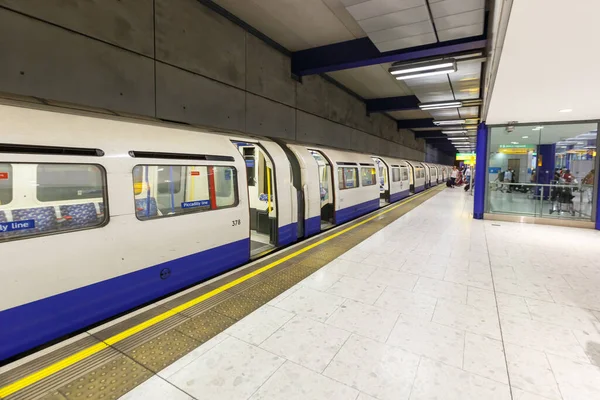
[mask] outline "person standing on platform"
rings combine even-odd
[[[512,193],[511,186],[513,174],[510,168],[505,172],[504,177],[504,182],[508,184],[508,188],[507,193]]]
[[[456,166],[454,166],[450,176],[451,182],[451,187],[454,188],[456,183],[456,180],[458,176],[458,170]]]

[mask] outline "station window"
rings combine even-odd
[[[392,170],[392,181],[395,182],[401,181],[401,175],[400,168],[396,167],[393,167]]]
[[[401,168],[402,176],[402,180],[405,181],[409,180],[408,169],[406,166],[402,166]]]
[[[361,168],[361,185],[364,186],[368,186],[375,185],[376,183],[376,169],[374,168]]]
[[[358,186],[357,178],[358,174],[358,168],[348,167],[338,167],[338,171],[339,189],[342,190],[347,189],[354,188]]]
[[[138,165],[133,170],[133,184],[136,215],[139,220],[148,220],[167,216],[180,215],[238,206],[237,180],[237,172],[235,168],[226,166],[192,166],[170,165]]]
[[[0,163],[0,206],[9,204],[12,200],[13,196],[13,169],[11,164],[4,164]]]
[[[105,212],[107,195],[105,182],[106,174],[102,166],[83,164],[35,164],[17,163],[7,168],[8,164],[0,164],[0,241],[99,227],[105,224],[109,217]]]

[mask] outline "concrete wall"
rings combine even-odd
[[[433,147],[432,145],[426,144],[425,155],[425,161],[427,162],[440,164],[447,165],[453,165],[456,157],[452,154],[447,154],[440,151]]]
[[[0,91],[99,108],[197,125],[417,160],[425,160],[425,142],[406,130],[398,131],[394,120],[382,114],[368,116],[363,102],[319,76],[305,77],[301,84],[290,77],[290,58],[222,16],[193,0],[0,0]]]

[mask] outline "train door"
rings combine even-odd
[[[410,164],[408,164],[409,182],[409,189],[411,194],[414,194],[415,192],[415,168]]]
[[[372,157],[377,167],[377,171],[379,184],[380,198],[380,206],[384,206],[390,203],[390,191],[389,172],[389,168],[385,162],[381,159],[376,157]]]
[[[408,165],[400,165],[400,177],[402,182],[402,186],[403,190],[407,190],[403,188],[408,188],[409,192],[410,193],[411,193],[413,189],[411,189],[412,181],[412,173],[410,172],[410,168],[412,168]]]
[[[315,160],[318,166],[320,199],[321,215],[321,230],[324,230],[333,227],[334,219],[334,197],[333,199],[334,190],[332,168],[329,161],[320,151],[314,150],[309,150],[309,151]]]
[[[277,243],[278,226],[277,221],[277,198],[275,192],[275,183],[273,162],[267,153],[259,144],[233,141],[244,158],[246,166],[250,216],[250,249],[251,257],[255,257],[274,248]]]
[[[425,164],[421,164],[424,166],[425,178],[425,188],[426,188],[430,187],[431,181],[431,172],[429,166]]]

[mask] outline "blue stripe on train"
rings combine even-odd
[[[390,197],[390,203],[393,203],[403,199],[409,196],[410,195],[410,191],[408,189],[406,190],[391,194]]]
[[[377,209],[380,207],[380,202],[379,198],[378,198],[342,209],[335,211],[335,223],[339,224],[343,223]]]
[[[297,239],[297,223],[292,223],[278,228],[278,237],[277,242],[278,240],[277,246],[284,246],[296,241]]]
[[[423,186],[417,186],[419,187],[415,187],[415,193],[418,193],[424,190],[426,188]]]
[[[43,344],[57,338],[88,326],[185,287],[220,274],[248,261],[250,252],[250,243],[248,238],[239,241],[163,263],[137,271],[9,309],[0,312],[0,361]],[[170,269],[170,275],[165,279],[161,279],[161,270]],[[86,260],[81,260],[83,268]]]
[[[321,231],[321,215],[313,217],[306,219],[305,218],[305,222],[304,237],[308,237],[317,234]]]

